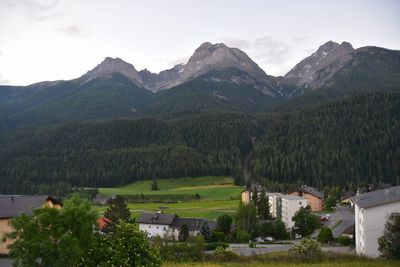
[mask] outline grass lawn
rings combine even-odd
[[[355,260],[355,261],[332,262],[330,263],[296,263],[254,263],[250,262],[244,263],[233,263],[229,262],[225,263],[174,263],[176,262],[170,263],[166,262],[161,266],[166,267],[217,267],[221,266],[226,267],[230,266],[235,267],[262,267],[266,266],[271,267],[275,266],[282,267],[305,267],[309,266],[322,267],[393,267],[400,266],[398,262],[380,260],[382,261],[374,261],[370,262],[360,261]]]
[[[126,195],[142,195],[140,194],[149,195],[195,195],[196,193],[200,195],[202,199],[228,199],[232,198],[239,199],[240,193],[243,189],[243,187],[234,185],[232,177],[220,176],[205,176],[205,177],[171,179],[157,179],[158,186],[160,190],[152,191],[151,188],[152,180],[140,181],[124,186],[113,188],[99,188],[99,192],[104,195],[113,195],[117,194]]]
[[[215,219],[221,215],[226,213],[234,215],[235,210],[239,204],[239,200],[200,200],[202,201],[181,202],[168,204],[164,203],[129,203],[128,206],[132,211],[135,218],[143,211],[156,211],[161,210],[166,213],[174,213],[181,217],[194,217],[211,219]],[[101,213],[102,213],[106,210],[107,206],[94,206],[95,209]]]

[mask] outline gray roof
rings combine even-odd
[[[176,215],[174,214],[153,213],[152,213],[142,213],[139,218],[140,219],[136,220],[137,223],[154,224],[171,225],[176,217]]]
[[[315,189],[315,188],[307,186],[303,186],[301,187],[297,190],[296,191],[310,194],[317,197],[321,199],[324,199],[324,194]]]
[[[23,213],[27,215],[31,215],[33,210],[34,209],[39,208],[45,203],[49,196],[38,196],[16,195],[0,195],[0,218],[12,218],[18,216]]]
[[[368,193],[362,194],[352,197],[352,201],[360,208],[368,208],[390,203],[400,201],[400,186],[395,186],[397,187],[393,187],[381,190],[373,191]]]
[[[304,198],[299,196],[291,195],[284,195],[280,198],[290,200],[307,200]]]
[[[181,218],[177,217],[173,222],[174,223],[170,226],[173,228],[180,229],[180,227],[184,224],[186,224],[189,228],[189,230],[200,230],[200,229],[202,225],[205,220],[204,219],[194,218]]]

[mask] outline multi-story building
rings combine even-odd
[[[400,216],[400,186],[389,188],[388,189],[380,190],[358,195],[352,198],[355,208],[355,232],[356,252],[357,254],[372,257],[378,257],[380,254],[379,249],[378,240],[382,235],[387,221],[395,216]]]
[[[292,229],[294,226],[294,222],[292,218],[295,214],[301,207],[306,208],[309,204],[308,205],[308,200],[302,197],[291,195],[285,195],[281,196],[281,217],[282,221],[286,224],[287,229]]]
[[[307,186],[303,186],[290,193],[290,195],[293,195],[302,197],[307,199],[308,200],[311,211],[322,211],[324,206],[324,194],[315,189],[315,188]]]
[[[267,193],[268,197],[270,213],[273,218],[281,218],[281,197],[284,195],[280,193]]]

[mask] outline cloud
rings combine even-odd
[[[293,40],[295,43],[300,43],[304,42],[309,41],[312,39],[310,36],[296,36],[298,37],[294,37]]]
[[[61,0],[21,0],[17,1],[9,0],[5,3],[7,7],[10,8],[22,9],[29,18],[36,21],[46,20],[46,19],[58,17],[65,12],[59,9]]]
[[[250,40],[234,38],[227,38],[223,39],[223,42],[232,47],[236,47],[242,50],[246,53],[257,63],[269,74],[279,75],[282,74],[290,68],[289,63],[290,55],[294,48],[286,42],[277,40],[270,36],[266,36]],[[303,39],[306,37],[302,37]]]
[[[6,79],[3,79],[1,73],[0,75],[0,85],[6,85],[10,84],[11,81]]]
[[[3,56],[4,54],[1,50],[0,52],[0,56]]]
[[[182,57],[181,57],[177,59],[169,61],[168,64],[168,65],[173,66],[175,66],[179,64],[186,64],[190,58],[192,56],[190,55]]]
[[[84,37],[88,35],[87,31],[85,31],[83,27],[79,25],[71,25],[61,28],[59,28],[58,31],[64,34],[71,36],[80,37]]]

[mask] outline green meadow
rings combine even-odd
[[[131,210],[134,217],[138,217],[141,212],[146,211],[162,211],[166,213],[174,213],[182,217],[195,217],[211,219],[215,219],[225,213],[233,215],[239,203],[240,193],[244,188],[240,186],[235,186],[231,177],[221,176],[205,176],[205,177],[170,179],[157,179],[159,190],[151,191],[152,180],[140,181],[124,186],[113,188],[98,188],[101,195],[114,195],[119,194],[121,195],[168,196],[196,195],[195,194],[201,195],[199,200],[184,201],[175,201],[172,203],[145,202],[147,203],[129,203],[128,206]],[[95,209],[102,213],[108,207],[95,206]]]

